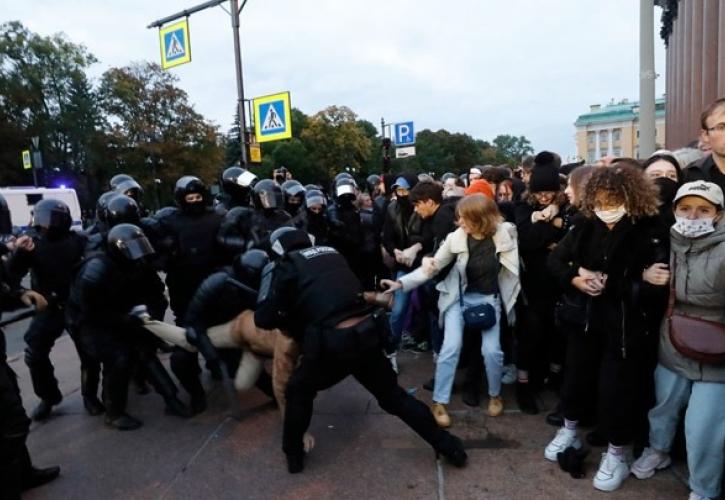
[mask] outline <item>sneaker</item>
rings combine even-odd
[[[488,415],[491,417],[496,417],[500,416],[503,412],[504,406],[501,396],[493,396],[489,398],[488,411]]]
[[[501,383],[507,385],[514,384],[517,380],[517,367],[513,364],[508,364],[503,367],[503,371]]]
[[[671,463],[671,460],[668,454],[649,447],[644,449],[642,454],[633,464],[631,468],[632,474],[639,479],[646,479],[652,477],[656,471],[669,467]]]
[[[545,458],[550,461],[557,462],[557,457],[558,453],[563,453],[567,448],[572,447],[579,450],[582,446],[580,439],[578,438],[576,430],[570,430],[565,427],[561,427],[552,441],[545,447]]]
[[[417,342],[409,332],[404,332],[402,333],[401,342],[401,349],[402,349],[406,350],[411,349],[417,345]]]
[[[609,492],[617,490],[625,479],[629,476],[630,471],[630,467],[627,459],[628,455],[626,452],[621,455],[615,455],[608,452],[602,454],[602,459],[593,481],[593,486],[597,489],[601,491]]]
[[[397,361],[397,352],[394,352],[390,354],[386,354],[386,356],[389,360],[391,364],[391,366],[393,370],[396,374],[399,374],[399,369]]]
[[[420,342],[415,344],[411,349],[412,352],[419,353],[424,353],[430,351],[430,346],[428,342],[426,341],[422,341]]]
[[[688,495],[688,500],[710,500],[710,498],[698,494],[694,492],[690,492],[689,497]]]
[[[443,428],[447,428],[451,426],[451,419],[446,409],[445,405],[438,403],[433,403],[431,406],[431,411],[436,422],[439,427]]]

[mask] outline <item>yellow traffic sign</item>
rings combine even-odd
[[[255,131],[255,136],[258,143],[273,141],[292,138],[291,110],[290,97],[289,91],[253,99]]]
[[[26,169],[31,169],[32,167],[31,155],[30,150],[22,150],[22,155],[23,169],[28,170]]]
[[[250,158],[250,163],[261,163],[262,159],[261,146],[258,144],[249,144]]]
[[[168,69],[191,61],[190,37],[189,33],[188,18],[179,22],[166,26],[160,28],[159,32],[161,52],[162,69]]]

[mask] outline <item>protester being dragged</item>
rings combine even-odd
[[[554,310],[557,292],[547,265],[548,255],[565,233],[562,213],[566,210],[566,198],[560,189],[557,159],[555,154],[545,151],[536,156],[529,183],[528,193],[524,200],[515,206],[515,216],[519,241],[519,249],[524,265],[522,274],[523,302],[520,306],[520,323],[517,329],[518,350],[517,355],[518,379],[516,393],[518,405],[524,413],[534,414],[539,411],[534,396],[536,390],[546,378],[554,388],[559,386],[563,361],[564,341],[558,337],[554,322]]]
[[[448,273],[436,287],[440,294],[438,305],[440,315],[439,324],[444,325],[444,340],[437,362],[432,412],[439,426],[448,427],[452,422],[445,406],[449,403],[456,369],[461,352],[464,326],[482,331],[482,352],[485,362],[489,397],[488,414],[494,417],[502,414],[504,405],[501,395],[501,380],[503,368],[503,354],[500,343],[500,322],[505,310],[509,323],[515,320],[513,308],[520,290],[518,249],[514,226],[503,221],[494,201],[483,195],[476,194],[464,198],[458,203],[457,210],[459,228],[449,235],[433,257],[424,259],[423,265],[411,273],[400,276],[397,281],[383,280],[382,284],[392,290],[409,291],[425,283],[440,273]]]
[[[672,274],[670,304],[659,334],[659,361],[655,371],[656,405],[649,413],[650,432],[649,437],[650,445],[630,469],[641,480],[670,465],[670,452],[681,412],[686,407],[685,430],[691,499],[719,498],[721,491],[725,443],[725,342],[725,223],[722,190],[714,183],[698,181],[684,184],[678,191],[674,200],[675,223],[670,232],[672,254],[670,264]],[[692,342],[697,339],[702,342],[699,346],[708,347],[709,355]]]
[[[646,361],[646,336],[650,334],[646,314],[651,303],[661,298],[669,279],[666,261],[661,260],[661,243],[667,236],[659,221],[657,191],[638,168],[614,163],[611,167],[595,169],[585,187],[580,207],[585,217],[574,226],[552,251],[548,260],[552,275],[565,293],[571,293],[575,288],[587,298],[575,304],[572,313],[585,318],[581,345],[576,355],[580,361],[567,367],[569,373],[561,394],[565,424],[545,449],[545,458],[553,461],[569,447],[582,448],[576,428],[584,413],[588,395],[593,389],[591,380],[597,379],[599,427],[609,443],[593,482],[595,488],[605,491],[615,491],[628,475],[631,458],[630,445],[636,431],[639,392],[643,386],[641,365]]]

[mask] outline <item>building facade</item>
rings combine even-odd
[[[592,105],[589,112],[579,116],[575,123],[576,131],[576,144],[577,156],[589,163],[593,163],[604,156],[639,158],[638,140],[639,132],[638,126],[639,106],[637,102],[630,102],[626,99],[617,103],[612,102],[607,105]],[[656,100],[656,144],[658,149],[664,146],[666,142],[665,131],[665,99],[661,98]]]
[[[667,148],[673,150],[685,146],[696,140],[700,133],[700,114],[711,102],[720,97],[725,97],[725,0],[656,0],[655,3],[663,8],[663,21],[661,33],[667,47],[666,92],[667,98]]]

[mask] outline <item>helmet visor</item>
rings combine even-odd
[[[118,244],[121,251],[125,257],[131,260],[137,260],[146,256],[154,254],[155,252],[149,240],[145,237],[139,237],[123,242],[119,242]]]
[[[263,208],[268,209],[280,208],[283,202],[281,193],[273,191],[263,191],[259,193],[259,199],[261,204]]]

